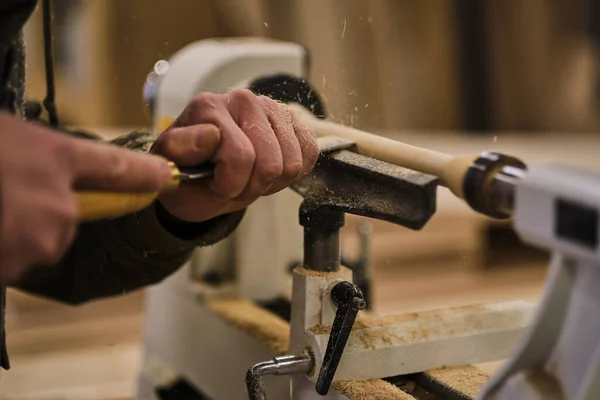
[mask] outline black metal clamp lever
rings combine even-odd
[[[328,392],[330,388],[359,310],[366,308],[366,303],[360,290],[356,285],[348,282],[341,282],[334,286],[331,292],[331,301],[338,306],[331,330],[328,343],[319,374],[316,385],[316,392],[324,397]]]

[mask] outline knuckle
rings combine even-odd
[[[223,95],[211,93],[201,93],[192,99],[178,118],[174,126],[179,127],[183,127],[200,123],[207,122],[219,124],[224,110]]]
[[[190,103],[190,108],[195,109],[199,108],[202,109],[208,107],[216,107],[217,103],[218,103],[219,95],[212,93],[207,92],[203,92],[194,97],[194,98]]]
[[[250,103],[256,101],[257,97],[252,91],[246,88],[242,88],[244,89],[237,89],[233,90],[230,94],[231,97],[237,101],[241,102]]]
[[[298,177],[301,173],[303,169],[303,163],[300,161],[293,161],[286,164],[283,171],[283,177],[286,179],[294,179]]]
[[[252,147],[248,146],[249,147],[240,147],[237,151],[235,155],[229,160],[229,164],[235,169],[240,170],[246,170],[252,167],[256,160],[256,155]]]
[[[54,160],[59,160],[61,163],[63,165],[70,170],[76,166],[78,153],[77,153],[71,140],[55,140],[52,144],[50,150],[52,152]]]
[[[214,124],[208,123],[210,124],[206,124],[203,126],[204,132],[204,134],[215,137],[219,137],[221,133],[221,132],[218,126]]]
[[[112,152],[109,156],[109,161],[106,166],[100,173],[101,180],[105,182],[117,182],[121,181],[126,174],[128,170],[128,165],[127,161],[116,152]]]
[[[264,107],[270,110],[275,110],[281,107],[283,104],[276,101],[269,97],[264,95],[259,95],[261,96],[257,96],[258,99],[263,106]]]
[[[270,184],[282,175],[283,167],[281,163],[277,162],[270,161],[268,162],[263,162],[258,165],[257,170],[259,177],[259,181],[264,184]]]

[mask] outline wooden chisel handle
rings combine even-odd
[[[133,192],[111,192],[91,191],[89,192],[80,192],[76,194],[76,201],[78,205],[78,222],[85,222],[118,217],[144,209],[153,203],[161,193],[157,192],[137,193]],[[172,172],[172,181],[171,185],[165,192],[173,191],[179,186],[182,174],[178,167],[173,163],[169,162]]]
[[[160,193],[156,192],[150,193],[121,193],[99,192],[83,192],[76,195],[78,206],[78,222],[87,222],[121,216],[144,209],[154,202]]]

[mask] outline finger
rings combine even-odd
[[[172,172],[171,168],[163,157],[137,152],[107,144],[92,142],[81,139],[71,139],[70,144],[66,150],[65,158],[69,159],[69,166],[73,173],[74,186],[81,188],[96,190],[137,191],[147,192],[164,190],[171,186],[172,178]]]
[[[299,121],[295,115],[291,115],[294,123],[294,131],[302,150],[303,166],[302,171],[297,178],[298,181],[303,178],[311,172],[315,165],[319,155],[319,151],[318,144],[315,138],[307,127]]]
[[[244,191],[238,198],[252,200],[258,197],[266,194],[276,181],[281,177],[283,170],[283,156],[281,147],[278,139],[263,109],[257,106],[248,111],[247,116],[242,118],[242,129],[253,144],[256,156],[254,167],[252,174],[247,186]]]
[[[227,107],[230,106],[230,97],[208,93],[202,93],[192,100],[178,118],[174,126],[183,126],[196,124],[200,121],[204,123],[210,123],[220,128],[221,140],[219,148],[213,159],[215,166],[214,179],[210,182],[209,187],[213,194],[226,198],[234,198],[243,192],[251,176],[255,160],[255,153],[252,143],[237,124]]]
[[[217,153],[221,139],[221,135],[219,129],[215,125],[209,124],[200,124],[183,127],[179,127],[173,128],[161,134],[154,144],[151,151],[153,153],[159,154],[181,166],[195,166],[203,164],[211,160]]]
[[[302,150],[294,129],[294,123],[292,115],[285,105],[277,103],[270,99],[266,98],[267,106],[267,117],[279,142],[283,159],[283,170],[281,175],[266,194],[269,195],[277,192],[287,187],[298,178],[303,169],[303,165]]]
[[[225,111],[218,116],[221,132],[221,143],[218,151],[213,159],[215,166],[214,178],[210,183],[210,187],[213,192],[218,195],[229,198],[234,198],[240,195],[246,187],[251,177],[255,162],[256,156],[255,150],[253,144],[243,131],[235,122],[229,113]]]

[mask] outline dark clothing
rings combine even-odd
[[[194,248],[213,244],[221,240],[234,230],[242,218],[243,212],[221,216],[205,223],[191,224],[177,220],[157,203],[140,212],[119,218],[80,225],[75,243],[59,265],[52,268],[35,268],[26,273],[16,286],[28,292],[71,304],[77,304],[102,297],[122,294],[161,281],[181,266],[191,255]],[[0,108],[22,116],[23,98],[25,80],[24,45],[21,33],[23,26],[35,8],[37,0],[0,0]],[[126,147],[136,151],[148,151],[153,141],[153,135],[142,132],[136,132],[113,141],[113,144]],[[6,352],[4,325],[5,288],[0,288],[0,367],[9,368]],[[0,222],[2,215],[2,182],[0,182]],[[82,134],[94,140],[99,140],[94,135]]]

